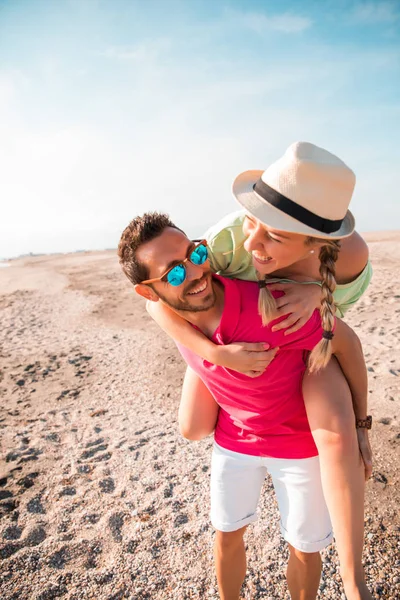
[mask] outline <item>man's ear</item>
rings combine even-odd
[[[158,296],[154,291],[153,289],[146,285],[140,284],[135,284],[134,287],[137,294],[143,297],[147,300],[155,302],[159,301],[159,297]]]

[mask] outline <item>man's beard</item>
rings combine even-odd
[[[173,309],[178,311],[195,312],[202,312],[207,311],[214,307],[217,299],[215,292],[212,286],[212,281],[210,278],[210,284],[211,290],[209,294],[202,299],[202,304],[193,306],[189,301],[180,300],[172,301],[161,294],[157,290],[157,294],[162,301],[167,305]],[[197,281],[195,285],[191,286],[191,289],[195,287],[199,282]]]

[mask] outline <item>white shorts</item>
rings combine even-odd
[[[331,543],[333,537],[331,524],[321,485],[319,460],[319,456],[303,459],[284,459],[246,455],[225,449],[214,443],[211,470],[211,522],[216,529],[223,532],[235,531],[257,520],[257,507],[263,483],[267,472],[271,475],[279,507],[281,532],[285,540],[295,548],[306,553],[317,552]]]

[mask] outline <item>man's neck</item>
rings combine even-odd
[[[197,327],[208,337],[212,337],[220,322],[222,316],[224,305],[224,299],[225,293],[223,284],[215,279],[212,279],[212,284],[216,297],[216,301],[213,307],[205,311],[198,311],[194,312],[188,311],[174,311],[181,317]]]

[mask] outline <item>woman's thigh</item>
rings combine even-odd
[[[356,435],[355,426],[355,418],[350,389],[338,362],[333,356],[327,367],[316,373],[311,373],[307,370],[304,376],[303,383],[303,393],[305,405],[310,426],[312,432],[325,431],[342,435],[347,430],[352,437]]]
[[[213,396],[203,382],[192,369],[188,366],[184,379],[182,389],[181,400],[179,408],[179,425],[181,434],[187,439],[198,440],[210,435],[214,430],[218,414],[219,408]]]

